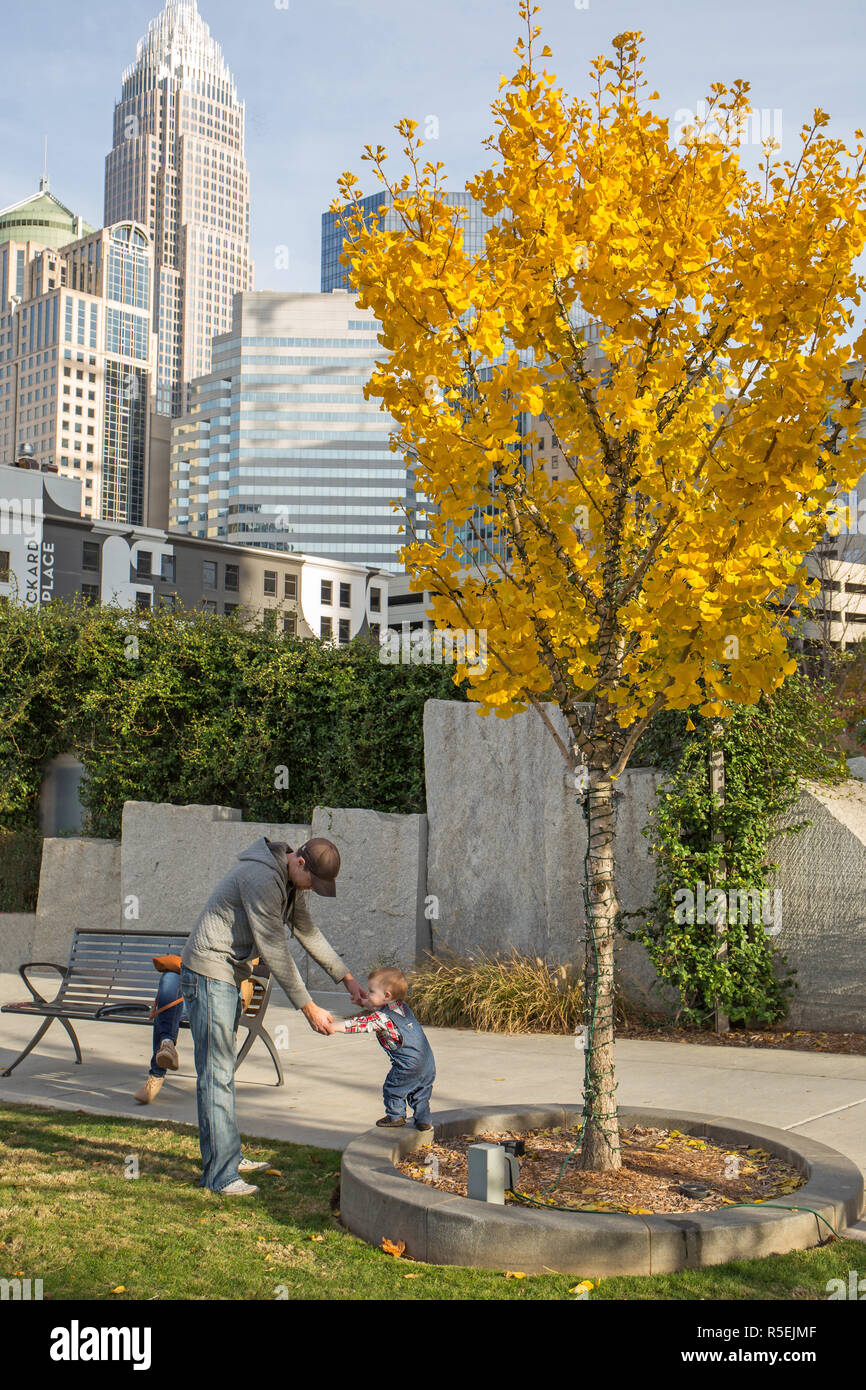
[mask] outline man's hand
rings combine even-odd
[[[356,979],[349,973],[343,979],[341,983],[345,986],[354,1004],[359,1005],[363,1005],[369,1003],[369,996]]]
[[[311,1027],[315,1031],[329,1036],[335,1031],[333,1015],[310,1001],[302,1010]]]

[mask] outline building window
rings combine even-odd
[[[152,552],[139,550],[137,553],[136,564],[136,573],[138,577],[150,577],[152,573]]]
[[[266,631],[271,632],[275,632],[276,626],[277,609],[269,608],[264,611],[263,616],[263,626]]]
[[[346,619],[340,619],[338,627],[339,637],[339,644],[344,645],[348,644],[350,637],[350,620]]]
[[[296,635],[296,619],[294,615],[288,615],[283,617],[283,634],[292,636]]]
[[[217,605],[215,601],[211,600],[202,600],[201,607],[202,611],[207,613],[216,614],[217,610]]]
[[[380,635],[380,624],[370,624],[370,633],[372,638],[375,643],[379,644],[381,640]]]
[[[370,611],[379,613],[381,610],[381,590],[378,588],[370,588]]]
[[[10,551],[0,551],[0,582],[6,583],[10,582]]]
[[[173,583],[176,581],[176,557],[173,555],[164,555],[161,556],[161,579],[166,582]]]
[[[271,596],[276,597],[277,591],[277,572],[265,570],[263,578],[264,587],[263,591],[265,596]]]
[[[204,561],[202,567],[202,577],[203,587],[212,589],[217,587],[217,562],[213,561]]]
[[[152,597],[150,593],[145,591],[136,591],[136,608],[139,610],[150,610],[152,606]]]
[[[340,608],[351,608],[351,583],[340,582],[339,587],[339,596]]]
[[[224,586],[227,591],[235,592],[239,592],[239,566],[236,564],[227,564],[225,568],[224,582]]]
[[[99,586],[91,584],[83,584],[81,588],[82,597],[86,603],[97,603],[99,599]]]
[[[82,563],[82,569],[86,571],[98,571],[100,559],[100,547],[98,543],[89,541],[83,542]]]
[[[235,612],[239,608],[239,604],[230,602],[226,602],[224,605],[224,615],[229,616]]]
[[[332,619],[329,617],[321,617],[320,633],[322,640],[330,640],[332,637]]]
[[[321,603],[324,605],[331,605],[333,601],[333,589],[332,582],[323,580],[321,583]]]
[[[289,573],[284,573],[284,597],[288,599],[297,599],[297,576]]]
[[[178,606],[178,596],[174,594],[168,594],[166,595],[160,595],[158,601],[158,606],[161,608],[174,608]]]

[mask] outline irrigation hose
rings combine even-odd
[[[600,1211],[595,1207],[586,1208],[580,1207],[568,1207],[546,1202],[542,1202],[509,1188],[507,1190],[517,1201],[550,1210],[608,1215],[634,1214],[620,1211]],[[822,1215],[812,1208],[801,1206],[755,1201],[754,1202],[728,1203],[718,1210],[724,1211],[739,1207],[749,1207],[758,1205],[791,1211],[808,1212],[827,1225],[834,1239],[840,1239],[839,1233],[835,1229]],[[663,1213],[645,1213],[653,1215],[663,1215]]]

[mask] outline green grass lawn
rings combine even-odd
[[[340,1152],[275,1141],[250,1140],[244,1147],[247,1157],[270,1160],[278,1175],[256,1175],[261,1195],[251,1199],[224,1199],[201,1189],[197,1132],[189,1127],[0,1103],[0,1277],[42,1278],[44,1295],[55,1299],[374,1299],[537,1300],[570,1299],[580,1276],[551,1274],[514,1279],[499,1271],[438,1267],[396,1259],[361,1242],[342,1229],[331,1209],[339,1176]],[[674,1300],[826,1299],[826,1282],[864,1264],[864,1246],[855,1241],[838,1241],[822,1248],[673,1275],[606,1278],[589,1296],[591,1300],[645,1299]],[[139,1178],[124,1176],[133,1170],[137,1159]]]

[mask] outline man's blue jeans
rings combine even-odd
[[[157,1006],[158,1012],[153,1025],[153,1053],[150,1066],[150,1075],[163,1078],[166,1074],[165,1068],[159,1067],[156,1062],[156,1055],[162,1042],[167,1038],[176,1043],[181,1023],[186,1016],[186,1006],[182,999],[182,991],[180,977],[177,972],[165,971],[160,976],[157,997]],[[181,1003],[175,1003],[179,998]]]
[[[197,1084],[197,1107],[202,1166],[201,1186],[219,1191],[239,1178],[238,1167],[242,1154],[235,1112],[234,1070],[236,1058],[236,1034],[241,1012],[241,994],[235,985],[205,977],[182,966],[180,977],[187,1014],[193,1039]]]

